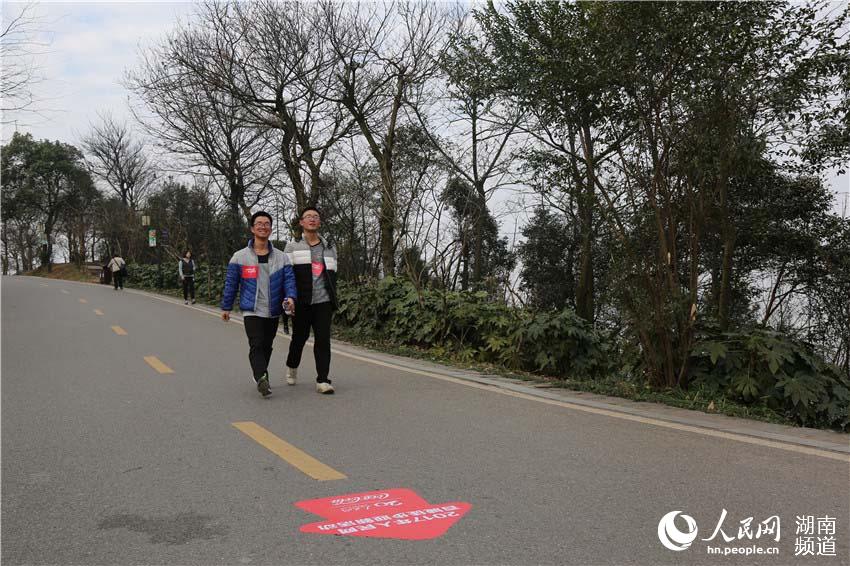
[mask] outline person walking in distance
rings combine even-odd
[[[188,304],[191,296],[191,303],[195,305],[195,292],[194,277],[196,265],[192,256],[191,251],[187,250],[183,258],[178,263],[178,269],[180,280],[183,286],[184,304]]]
[[[329,377],[331,355],[330,336],[333,311],[338,308],[336,289],[337,258],[335,249],[318,233],[321,226],[321,217],[317,208],[307,207],[301,213],[299,223],[303,231],[301,239],[287,244],[285,251],[293,265],[297,289],[297,298],[294,311],[293,332],[286,364],[288,369],[286,379],[287,385],[295,385],[303,349],[312,328],[314,339],[313,349],[317,374],[317,392],[324,394],[334,394],[334,388]]]
[[[122,289],[123,291],[123,286],[124,274],[126,270],[126,263],[122,257],[116,252],[108,264],[108,266],[112,273],[112,277],[115,290]]]
[[[292,309],[297,295],[294,272],[289,257],[269,243],[273,219],[266,211],[259,211],[251,217],[251,231],[253,236],[246,247],[234,253],[228,265],[221,306],[222,320],[228,321],[238,290],[240,308],[243,312],[244,326],[249,345],[249,359],[257,389],[263,397],[271,396],[268,369],[272,348],[284,302],[288,309]]]

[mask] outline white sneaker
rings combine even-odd
[[[333,386],[329,383],[325,382],[317,382],[317,392],[324,394],[333,394],[334,390]]]
[[[297,368],[288,368],[286,379],[286,383],[292,386],[296,385],[297,379]]]

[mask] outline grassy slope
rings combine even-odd
[[[58,279],[84,282],[99,283],[99,276],[92,271],[80,270],[75,264],[53,264],[51,272],[47,272],[46,268],[42,268],[29,272],[23,273],[23,275],[32,276],[43,277],[51,279]],[[99,271],[100,266],[97,266]]]

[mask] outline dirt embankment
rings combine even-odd
[[[42,268],[28,272],[22,273],[22,275],[26,275],[56,279],[98,283],[100,271],[102,266],[95,264],[87,264],[82,270],[73,264],[54,264],[50,273],[47,272],[46,268]]]

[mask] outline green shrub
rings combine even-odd
[[[367,285],[339,285],[340,307],[337,322],[371,337],[380,337],[390,342],[434,349],[440,352],[451,352],[455,358],[467,362],[495,363],[507,368],[541,372],[558,376],[593,377],[608,369],[607,357],[599,335],[571,310],[534,314],[490,300],[485,292],[451,292],[440,290],[418,290],[411,282],[403,279],[387,278]]]
[[[160,272],[157,265],[137,264],[128,264],[128,274],[125,284],[130,287],[152,290],[169,290],[176,291],[182,289],[175,261],[174,265],[164,264],[162,270],[162,287],[159,287],[159,280]],[[226,266],[206,265],[201,264],[196,268],[195,277],[195,286],[196,296],[198,300],[212,304],[220,303],[222,295],[226,270]]]
[[[783,413],[803,426],[831,427],[846,430],[850,424],[848,409],[850,402],[850,381],[835,367],[819,358],[811,345],[766,328],[748,328],[723,333],[713,324],[706,324],[699,329],[697,341],[691,352],[692,386],[702,387],[747,404],[761,404]]]

